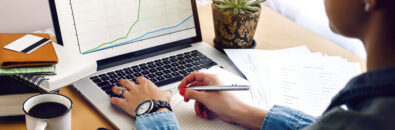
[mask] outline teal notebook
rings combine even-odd
[[[46,66],[32,67],[28,67],[12,68],[6,69],[0,68],[0,75],[10,75],[25,74],[29,74],[46,75],[55,75],[55,70],[56,66],[54,65],[50,66]]]

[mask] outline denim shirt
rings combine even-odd
[[[175,113],[173,113],[169,111],[165,111],[161,112],[156,112],[149,114],[144,115],[137,117],[135,122],[137,130],[179,130],[181,129],[179,124],[174,114]]]
[[[388,68],[384,68],[368,72],[360,75],[354,78],[333,98],[331,103],[323,115],[317,119],[300,111],[285,107],[279,106],[275,106],[270,109],[265,118],[261,128],[263,130],[283,130],[305,129],[318,130],[349,129],[381,129],[395,129],[395,67]],[[136,123],[136,129],[180,129],[179,125],[173,113],[171,112],[160,112],[146,115],[137,118]],[[346,105],[347,110],[339,106]]]

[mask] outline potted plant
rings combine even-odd
[[[215,31],[215,35],[214,44],[217,49],[223,52],[223,48],[253,48],[257,45],[253,39],[255,32],[257,26],[261,11],[261,3],[266,0],[213,0],[212,8],[213,10],[213,18]]]

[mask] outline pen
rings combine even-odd
[[[250,85],[222,85],[220,86],[199,86],[187,87],[187,89],[189,89],[199,91],[240,91],[249,90]]]

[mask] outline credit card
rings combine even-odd
[[[10,50],[24,53],[29,54],[39,48],[50,42],[51,40],[29,34],[25,36],[5,46],[4,48]]]

